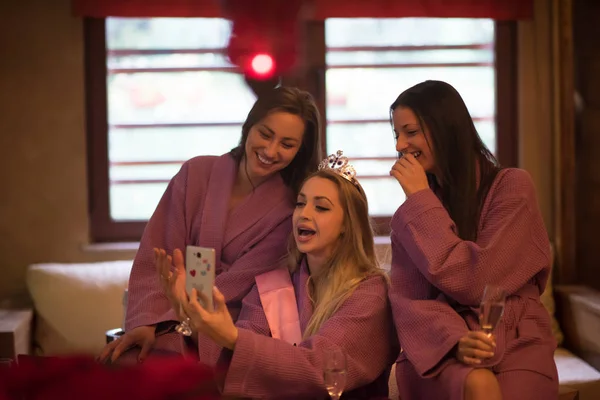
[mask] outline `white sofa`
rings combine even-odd
[[[105,334],[107,330],[121,327],[124,316],[122,302],[124,291],[128,284],[128,280],[133,260],[72,264],[35,264],[30,266],[27,272],[27,287],[34,304],[35,313],[34,352],[41,355],[55,355],[73,353],[98,354],[106,342]]]

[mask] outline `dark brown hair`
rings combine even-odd
[[[469,112],[462,98],[455,88],[445,82],[429,80],[412,87],[400,94],[390,107],[390,115],[398,107],[405,107],[411,109],[418,119],[422,131],[428,130],[431,138],[430,146],[435,158],[436,174],[427,173],[431,185],[439,184],[443,203],[458,230],[458,235],[464,240],[476,241],[482,206],[489,190],[500,168],[496,159],[480,138]],[[477,180],[478,174],[480,178],[478,185]],[[438,177],[442,182],[437,182]]]
[[[320,114],[311,93],[292,87],[277,87],[261,95],[257,100],[250,111],[242,127],[242,135],[238,146],[230,151],[238,163],[242,160],[248,135],[252,127],[272,112],[282,111],[299,116],[305,124],[303,139],[297,154],[289,165],[280,171],[282,177],[285,183],[297,193],[302,183],[307,176],[316,170],[321,159],[320,126]]]

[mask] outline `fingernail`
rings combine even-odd
[[[488,355],[490,358],[494,356],[494,353],[492,352],[488,352]]]
[[[475,362],[477,364],[481,364],[481,360],[480,359],[476,359]]]

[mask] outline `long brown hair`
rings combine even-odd
[[[455,88],[445,82],[429,80],[412,87],[400,94],[390,107],[390,118],[396,107],[405,107],[411,109],[417,117],[422,131],[428,130],[431,138],[430,146],[435,158],[436,174],[428,173],[429,184],[440,190],[443,203],[458,230],[458,235],[464,240],[476,241],[482,206],[500,167],[496,159],[480,138],[469,112],[462,98]],[[439,177],[441,182],[436,181]]]
[[[246,142],[251,128],[271,113],[277,111],[282,111],[299,116],[303,120],[305,127],[301,146],[291,163],[280,172],[284,182],[296,192],[300,187],[301,183],[308,175],[316,170],[321,158],[320,126],[320,114],[311,94],[296,88],[283,86],[267,91],[258,98],[250,111],[242,127],[242,134],[238,146],[231,150],[231,153],[239,164],[244,155]]]
[[[341,204],[344,211],[343,232],[332,255],[326,264],[317,275],[311,273],[308,283],[308,291],[314,306],[314,311],[304,333],[305,338],[312,336],[319,330],[323,323],[331,317],[351,294],[361,281],[372,275],[386,275],[380,267],[376,257],[374,241],[374,235],[368,211],[368,204],[366,196],[360,184],[353,184],[336,173],[329,170],[320,170],[310,176],[306,181],[315,177],[327,179],[334,183],[338,189]],[[304,255],[298,251],[292,236],[291,241],[291,269],[297,268]]]

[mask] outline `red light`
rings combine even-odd
[[[251,65],[253,70],[256,74],[264,77],[273,73],[274,69],[274,60],[270,55],[266,54],[257,54],[252,58]]]

